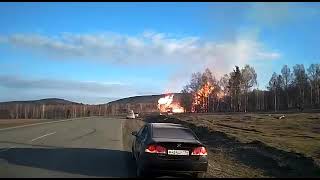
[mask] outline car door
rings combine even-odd
[[[144,126],[142,130],[140,136],[139,134],[136,140],[136,145],[137,143],[136,149],[137,157],[139,158],[140,153],[145,150],[141,148],[145,147],[144,146],[144,143],[147,137],[147,134],[148,130],[147,126]]]

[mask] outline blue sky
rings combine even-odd
[[[315,3],[137,3],[0,3],[0,101],[25,100],[54,97],[92,104],[103,103],[116,99],[129,96],[155,94],[180,91],[190,78],[192,72],[201,71],[206,67],[210,68],[217,77],[230,72],[235,65],[241,66],[248,64],[255,67],[258,76],[259,88],[264,90],[273,71],[280,72],[281,67],[287,63],[291,68],[294,64],[301,63],[307,67],[312,63],[319,63],[319,55],[320,3]]]

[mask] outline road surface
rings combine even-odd
[[[123,147],[122,136],[122,125],[126,119],[121,119],[98,117],[92,117],[88,118],[82,118],[53,123],[44,124],[19,128],[0,130],[0,177],[94,177],[135,177],[135,167],[133,162],[130,158],[130,152],[125,151]]]

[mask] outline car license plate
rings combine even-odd
[[[189,151],[187,150],[168,150],[168,154],[171,155],[189,155]]]

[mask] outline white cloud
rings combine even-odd
[[[190,79],[187,77],[185,72],[191,73],[195,71],[200,71],[207,67],[213,70],[214,74],[218,76],[231,71],[235,65],[241,66],[254,60],[273,60],[280,57],[279,53],[272,51],[267,51],[264,47],[262,43],[257,40],[256,32],[253,32],[254,36],[248,36],[248,34],[238,35],[230,41],[218,42],[207,41],[198,37],[176,37],[172,35],[148,31],[135,36],[131,36],[113,33],[89,34],[81,34],[63,33],[57,36],[46,36],[38,34],[16,34],[5,37],[6,41],[1,42],[12,45],[19,48],[46,55],[57,59],[80,58],[91,60],[99,60],[108,63],[116,63],[120,65],[134,64],[149,65],[165,64],[169,66],[174,64],[177,69],[181,82],[186,79]],[[178,79],[174,77],[175,81]]]
[[[218,43],[214,42],[210,42],[203,40],[198,37],[186,37],[180,38],[170,37],[162,33],[146,32],[141,35],[133,36],[114,34],[75,34],[65,33],[58,36],[46,36],[38,34],[17,34],[4,37],[2,43],[8,43],[15,46],[26,49],[31,49],[38,52],[53,54],[59,57],[91,57],[101,59],[105,61],[112,61],[123,58],[123,61],[127,63],[147,63],[145,62],[157,63],[157,61],[153,58],[160,59],[165,63],[184,62],[198,62],[199,59],[208,58],[214,59],[215,55],[223,53],[229,54],[229,50],[234,53],[236,59],[240,55],[246,54],[248,58],[259,58],[259,56],[255,57],[251,50],[265,54],[272,53],[274,52],[267,52],[257,46],[255,40],[239,38],[233,42],[224,42]],[[268,56],[263,57],[268,58]]]
[[[269,60],[277,59],[281,57],[281,54],[277,53],[278,52],[271,53],[267,53],[259,52],[261,53],[257,53],[257,56],[261,57],[263,59],[271,59]]]

